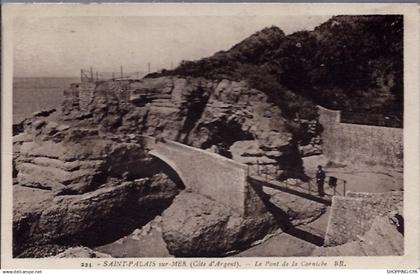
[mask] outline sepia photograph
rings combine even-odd
[[[10,162],[3,162],[11,172],[2,174],[8,197],[11,220],[6,223],[11,246],[1,246],[9,250],[13,259],[105,259],[108,264],[118,263],[112,258],[274,258],[309,257],[319,262],[332,257],[405,256],[410,244],[417,248],[419,243],[407,243],[406,154],[416,153],[417,149],[407,151],[404,137],[408,123],[418,123],[418,117],[407,116],[406,109],[407,94],[405,56],[407,18],[404,12],[329,13],[287,12],[220,14],[132,13],[128,15],[86,12],[79,16],[69,12],[46,15],[37,8],[35,13],[17,13],[9,18],[8,32],[12,40],[10,62],[11,112],[8,117],[11,135]],[[412,171],[418,171],[418,163],[407,163]],[[68,5],[66,10],[77,10],[77,5]],[[418,208],[418,200],[414,200],[412,211]],[[412,226],[418,234],[418,223]]]

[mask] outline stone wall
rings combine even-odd
[[[94,82],[81,82],[79,86],[79,105],[80,109],[82,112],[87,111],[89,105],[92,101],[94,97],[94,93],[96,85]]]
[[[92,82],[82,82],[80,83],[75,83],[71,84],[69,88],[63,92],[64,99],[62,103],[63,107],[62,110],[63,114],[67,115],[71,113],[71,112],[75,110],[78,112],[84,113],[88,111],[88,107],[92,102],[94,98],[95,94],[96,83]]]
[[[358,236],[364,235],[371,227],[373,220],[377,217],[383,217],[395,211],[402,215],[403,207],[403,192],[399,191],[393,191],[395,192],[373,193],[360,193],[348,192],[347,196],[333,196],[330,214],[324,245],[327,246],[334,246],[343,244],[358,239]]]
[[[249,191],[247,179],[247,166],[233,161],[217,154],[171,141],[159,142],[155,143],[154,138],[149,137],[145,137],[147,146],[151,149],[150,154],[162,160],[172,167],[178,174],[187,188],[196,193],[200,194],[230,207],[241,215],[245,214],[245,205],[246,201],[249,197]]]
[[[323,153],[329,159],[336,162],[346,163],[375,165],[398,168],[403,168],[403,129],[395,128],[363,125],[340,123],[340,111],[334,111],[319,107],[319,120],[323,127],[322,137],[323,143]]]

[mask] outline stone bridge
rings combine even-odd
[[[248,180],[248,167],[245,165],[211,152],[168,140],[156,142],[156,138],[143,136],[144,143],[149,150],[149,154],[160,159],[170,166],[180,177],[187,189],[228,206],[241,215],[247,215],[247,208],[251,207],[255,210],[255,206],[250,204],[254,199],[249,196],[252,192]]]

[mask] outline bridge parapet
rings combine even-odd
[[[144,136],[143,139],[146,146],[150,149],[149,153],[165,162],[173,168],[178,174],[187,188],[196,193],[200,194],[230,207],[238,213],[242,215],[246,215],[246,204],[249,197],[248,170],[246,165],[234,161],[212,152],[196,148],[168,140],[161,142],[152,137],[148,137]]]

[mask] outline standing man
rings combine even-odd
[[[320,197],[323,197],[325,195],[324,190],[324,183],[326,175],[325,174],[324,170],[323,170],[321,165],[319,165],[318,168],[318,170],[316,174],[316,180],[318,188],[318,193]]]

